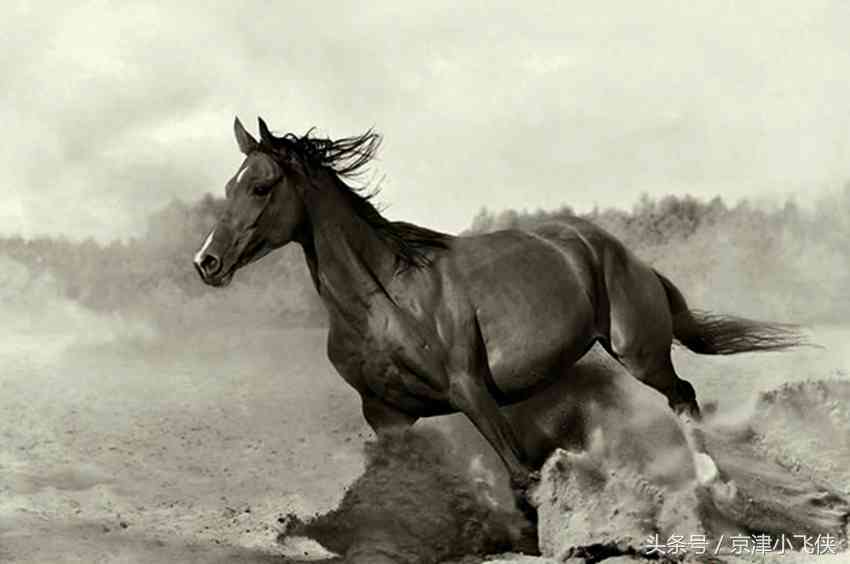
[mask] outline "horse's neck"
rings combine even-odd
[[[370,301],[385,294],[385,287],[395,271],[396,257],[385,241],[364,220],[357,216],[342,194],[337,189],[328,188],[313,191],[305,197],[310,223],[306,237],[302,243],[309,268],[316,288],[332,315],[338,313],[350,318],[358,318],[368,310]]]

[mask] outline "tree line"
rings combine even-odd
[[[850,298],[846,294],[850,279],[850,184],[840,191],[821,198],[809,209],[790,201],[769,208],[742,201],[731,207],[718,197],[706,202],[690,196],[669,196],[657,199],[645,195],[630,209],[595,209],[582,215],[615,235],[640,256],[671,277],[680,286],[693,306],[803,322],[843,322],[850,314]],[[259,324],[321,325],[325,316],[312,285],[299,247],[278,251],[240,272],[226,291],[202,285],[191,263],[192,256],[222,208],[223,201],[208,195],[193,203],[175,201],[150,217],[145,236],[103,244],[91,240],[73,241],[61,238],[0,237],[0,255],[25,267],[31,283],[49,278],[61,296],[97,311],[148,317],[161,328],[182,331],[196,327]],[[473,218],[467,233],[479,233],[508,228],[533,229],[536,225],[578,215],[566,206],[553,210],[492,212],[484,208]],[[26,281],[18,291],[26,291]]]

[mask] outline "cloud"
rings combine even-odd
[[[4,232],[45,233],[104,239],[134,235],[144,229],[146,215],[174,197],[192,199],[207,191],[218,192],[240,161],[229,132],[234,113],[248,120],[261,113],[275,129],[303,131],[314,125],[329,135],[347,135],[374,125],[387,136],[378,168],[387,178],[383,194],[390,215],[450,230],[463,229],[478,208],[630,205],[640,193],[690,192],[735,198],[758,192],[782,193],[838,182],[850,175],[850,117],[843,111],[850,87],[842,78],[850,72],[850,41],[838,22],[846,21],[848,8],[840,2],[689,6],[663,2],[630,7],[562,3],[520,7],[511,3],[466,4],[462,13],[446,1],[411,7],[388,1],[355,6],[318,6],[313,3],[182,3],[178,5],[93,2],[72,6],[62,3],[21,4],[9,10],[0,43],[1,115],[9,140],[0,158],[4,177],[0,211]]]

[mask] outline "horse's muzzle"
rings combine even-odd
[[[225,286],[232,280],[232,273],[226,273],[222,274],[222,260],[214,254],[206,252],[195,257],[193,263],[201,278],[206,284],[218,287]]]
[[[212,254],[206,254],[195,259],[194,263],[202,278],[212,278],[220,272],[222,263],[219,258]]]

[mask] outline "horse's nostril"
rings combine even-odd
[[[199,265],[204,274],[208,275],[213,275],[217,273],[220,268],[220,262],[218,258],[209,254],[204,256]]]

